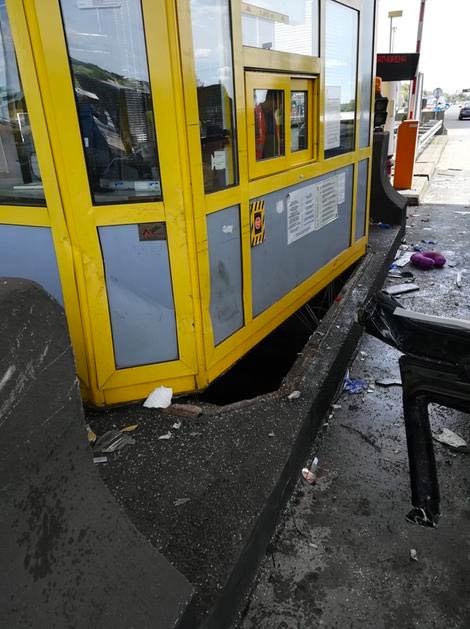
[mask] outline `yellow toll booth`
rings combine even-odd
[[[65,308],[84,398],[97,406],[141,399],[160,383],[172,387],[175,393],[203,389],[302,305],[366,252],[369,187],[371,164],[371,120],[375,0],[253,0],[0,0],[0,275],[30,278],[42,284]]]

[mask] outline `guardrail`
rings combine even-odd
[[[441,120],[432,120],[428,122],[420,125],[417,151],[417,156],[419,156],[429,144],[442,127],[444,122]]]

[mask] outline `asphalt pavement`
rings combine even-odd
[[[404,518],[410,507],[409,475],[400,386],[382,388],[374,382],[382,378],[399,378],[398,352],[365,334],[350,373],[368,383],[367,392],[354,395],[343,393],[328,416],[308,460],[319,457],[319,476],[317,484],[311,487],[302,480],[300,468],[297,488],[271,543],[239,623],[243,629],[303,629],[319,627],[364,628],[456,628],[470,627],[470,454],[455,452],[440,444],[434,445],[441,491],[441,520],[437,529],[427,529],[407,523]],[[407,245],[433,240],[427,248],[443,252],[449,263],[442,270],[426,271],[413,270],[420,291],[399,298],[404,307],[427,313],[470,319],[470,256],[468,245],[470,230],[470,121],[458,121],[458,107],[451,107],[446,116],[449,139],[421,206],[408,209]],[[470,442],[470,419],[468,415],[433,405],[430,411],[433,430],[449,427]],[[458,272],[463,280],[461,289],[456,284]]]

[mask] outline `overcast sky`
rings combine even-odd
[[[424,74],[425,89],[430,90],[440,87],[447,91],[452,92],[465,88],[470,88],[470,69],[468,47],[470,36],[470,0],[427,0],[426,5],[420,65],[420,69]],[[393,19],[393,25],[397,27],[393,48],[394,52],[415,52],[416,46],[420,0],[379,0],[378,42],[377,53],[389,52],[390,21],[387,13],[392,10],[403,10],[403,17]]]

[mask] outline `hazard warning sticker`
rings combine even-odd
[[[253,247],[262,244],[265,238],[265,204],[264,200],[258,200],[250,203],[251,238],[251,246]]]

